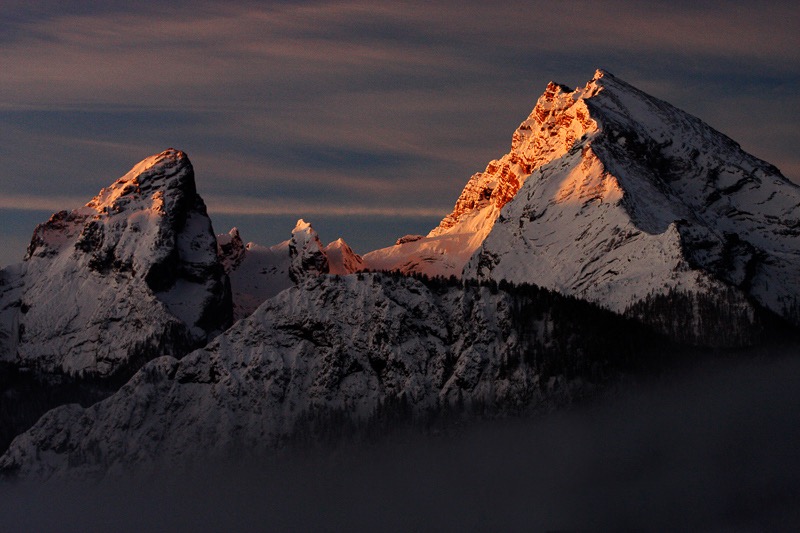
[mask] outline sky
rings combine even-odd
[[[339,1],[205,2],[105,1],[4,1],[0,11],[0,266],[20,261],[36,224],[47,220],[52,212],[81,206],[143,158],[171,147],[186,151],[194,165],[197,184],[218,234],[238,226],[244,239],[269,246],[288,238],[297,218],[309,220],[326,243],[342,236],[359,254],[390,244],[406,233],[425,233],[448,213],[469,177],[508,151],[513,130],[525,119],[549,80],[582,87],[599,67],[697,116],[740,143],[745,150],[776,165],[789,178],[799,184],[800,76],[800,6],[797,2],[715,1],[640,2],[627,0],[554,2],[410,2]]]

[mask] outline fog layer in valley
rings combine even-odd
[[[334,450],[284,453],[267,460],[230,465],[202,464],[190,473],[179,474],[167,467],[145,480],[113,480],[85,486],[51,483],[44,487],[0,485],[0,509],[4,529],[49,531],[388,530],[511,530],[643,528],[658,530],[778,530],[800,521],[800,359],[790,352],[780,357],[711,360],[677,374],[622,383],[623,394],[531,419],[482,422],[427,436],[413,430],[398,430],[380,442],[367,445],[341,444]]]

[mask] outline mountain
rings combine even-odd
[[[139,162],[133,169],[80,208],[56,213],[46,222],[37,226],[23,262],[0,271],[0,393],[4,397],[0,411],[0,449],[4,448],[15,434],[28,427],[51,406],[72,402],[91,403],[113,392],[148,360],[167,354],[179,357],[204,344],[230,325],[232,311],[227,276],[217,258],[214,232],[203,201],[196,192],[192,165],[184,153],[172,149]]]
[[[2,360],[40,371],[75,375],[107,377],[158,355],[183,353],[206,342],[231,324],[230,297],[223,269],[217,258],[215,237],[203,201],[196,192],[192,164],[183,152],[169,150],[142,161],[80,209],[58,212],[36,228],[23,263],[2,270],[2,330],[0,352]]]
[[[798,324],[800,286],[800,189],[773,166],[742,151],[739,145],[696,118],[646,94],[601,70],[585,87],[572,91],[552,84],[518,132],[522,147],[545,135],[564,137],[565,155],[533,170],[463,271],[466,276],[533,282],[594,301],[620,313],[652,296],[681,293],[714,299],[721,305],[746,311],[752,301]]]
[[[361,271],[365,269],[365,264],[361,256],[354,252],[346,242],[341,238],[329,243],[323,250],[328,260],[329,273],[336,275],[345,275]]]
[[[744,152],[735,142],[692,116],[637,89],[600,69],[585,86],[574,90],[551,82],[530,114],[514,133],[510,152],[470,179],[451,213],[425,237],[364,255],[370,268],[533,283],[598,303],[619,313],[629,312],[678,335],[681,329],[664,316],[649,316],[667,300],[677,300],[695,316],[688,331],[702,342],[721,323],[732,320],[740,330],[756,323],[759,306],[798,324],[800,318],[800,188],[783,176],[777,168]],[[725,308],[725,318],[703,324],[698,308]]]
[[[5,344],[30,349],[42,361],[69,371],[98,372],[88,354],[116,353],[103,359],[136,361],[157,355],[112,396],[87,408],[69,404],[48,412],[30,430],[17,437],[0,460],[0,471],[10,474],[52,476],[100,476],[130,468],[244,452],[258,454],[304,437],[311,439],[404,417],[420,422],[452,412],[508,413],[548,407],[591,392],[633,368],[668,364],[686,354],[692,359],[701,352],[685,345],[748,346],[786,328],[796,336],[800,287],[800,189],[772,166],[742,151],[737,144],[697,119],[600,70],[586,86],[575,90],[551,83],[513,137],[511,151],[471,178],[450,214],[426,236],[406,235],[395,246],[358,257],[341,239],[325,247],[311,225],[300,219],[288,240],[270,248],[244,243],[236,228],[214,239],[183,155],[173,150],[147,160],[81,210],[61,213],[36,230],[25,264],[2,271],[2,324]],[[151,330],[174,327],[198,349],[184,356]],[[216,338],[202,317],[218,316],[220,329],[231,318],[224,273],[228,273],[237,322]],[[46,341],[58,345],[58,351],[32,350]],[[364,269],[385,269],[392,273],[352,273]]]
[[[587,116],[581,116],[575,124],[569,122],[556,125],[535,136],[530,136],[530,125],[524,122],[513,135],[510,152],[499,159],[491,161],[483,172],[474,174],[469,180],[456,202],[453,211],[425,236],[409,236],[399,239],[394,246],[374,251],[363,255],[367,268],[375,270],[397,270],[408,273],[415,272],[433,276],[461,276],[464,266],[490,233],[503,207],[515,197],[521,186],[536,168],[565,156],[578,135],[581,120],[588,120]],[[542,101],[557,88],[551,83],[531,116],[535,118]]]
[[[290,239],[271,247],[266,247],[250,242],[245,246],[236,227],[227,234],[217,235],[218,253],[230,278],[233,295],[234,318],[238,320],[252,314],[261,303],[311,276],[326,274],[349,274],[363,269],[363,260],[341,238],[324,247],[317,233],[310,224],[300,219],[293,230]]]
[[[81,477],[103,476],[135,465],[149,467],[162,460],[170,463],[242,452],[258,456],[305,431],[314,439],[327,431],[350,431],[392,409],[419,417],[465,407],[509,411],[552,406],[552,402],[591,390],[585,380],[600,383],[625,364],[657,359],[646,345],[667,346],[663,341],[653,343],[652,333],[605,310],[537,288],[422,281],[400,275],[362,274],[347,276],[314,276],[270,299],[207,346],[179,360],[165,356],[149,363],[115,395],[87,409],[72,404],[50,411],[30,430],[17,439],[0,461],[0,469],[4,474]]]

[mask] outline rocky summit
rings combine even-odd
[[[229,327],[231,319],[230,296],[223,268],[218,259],[214,233],[203,201],[196,191],[192,166],[185,154],[172,149],[139,162],[130,172],[105,189],[83,207],[54,214],[48,221],[36,227],[23,263],[2,270],[2,360],[38,371],[74,375],[107,377],[162,354],[184,354]]]
[[[800,286],[800,188],[783,176],[775,167],[742,151],[738,144],[692,116],[600,70],[586,86],[573,91],[551,84],[515,138],[536,139],[537,133],[549,130],[565,139],[565,154],[535,169],[498,217],[498,222],[465,267],[464,276],[532,282],[593,301],[621,313],[645,301],[678,294],[710,299],[744,319],[752,313],[751,301],[797,324]],[[693,327],[702,328],[699,316]]]
[[[585,86],[574,89],[550,82],[529,116],[512,135],[511,151],[469,180],[451,213],[426,236],[364,255],[367,267],[521,283],[533,283],[598,303],[618,313],[629,313],[675,334],[681,333],[700,342],[708,341],[720,322],[699,316],[698,308],[725,308],[724,321],[732,321],[735,330],[750,329],[757,321],[758,307],[800,324],[800,188],[783,176],[777,168],[743,151],[738,144],[693,116],[647,94],[600,69]],[[667,300],[680,300],[693,316],[677,328],[670,318],[651,314]],[[742,336],[733,335],[733,343],[742,342]]]

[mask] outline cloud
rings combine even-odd
[[[443,217],[448,213],[447,209],[410,206],[378,206],[352,205],[333,203],[279,202],[272,200],[263,200],[250,198],[209,196],[206,201],[210,215],[219,214],[262,215],[266,216],[289,215],[316,215],[328,217]],[[0,208],[3,202],[0,198]]]
[[[241,89],[263,87],[261,94],[277,91],[284,98],[296,91],[300,82],[318,79],[318,86],[302,85],[311,95],[356,90],[362,85],[387,89],[404,82],[403,77],[435,83],[442,89],[452,82],[481,84],[486,75],[508,75],[496,69],[520,73],[519,57],[554,55],[577,57],[625,53],[631,58],[646,53],[691,54],[709,65],[708,57],[733,58],[763,67],[770,65],[798,74],[793,27],[799,8],[748,9],[741,3],[721,12],[716,4],[672,8],[667,5],[617,1],[602,4],[578,1],[567,3],[507,3],[501,6],[472,2],[464,4],[441,3],[413,9],[402,3],[380,6],[363,2],[330,2],[274,5],[230,4],[223,9],[206,4],[197,9],[165,10],[160,6],[120,12],[79,13],[25,23],[0,53],[4,66],[3,99],[26,104],[37,102],[117,102],[179,105],[204,101],[226,93],[247,98]]]
[[[219,214],[261,215],[270,216],[304,214],[331,217],[351,217],[355,216],[382,217],[442,217],[447,214],[448,209],[411,206],[368,206],[357,204],[352,205],[335,203],[313,203],[298,201],[280,201],[273,199],[259,199],[251,197],[238,197],[206,195],[205,200],[210,215]],[[9,195],[0,195],[0,209],[22,211],[53,212],[74,209],[84,205],[91,199],[75,196],[67,196]]]
[[[389,70],[397,73],[427,68],[431,73],[446,64],[452,67],[471,68],[465,59],[413,44],[382,43],[352,37],[319,35],[316,28],[339,26],[352,15],[367,26],[377,13],[365,6],[334,5],[321,6],[290,6],[257,9],[233,6],[224,11],[193,10],[177,16],[156,16],[132,13],[67,16],[45,21],[4,48],[0,55],[6,65],[4,97],[24,104],[39,101],[71,103],[123,101],[129,103],[158,101],[179,106],[184,102],[203,101],[230,88],[255,87],[266,82],[285,89],[293,81],[322,77],[318,92],[327,93],[336,86],[324,81],[352,77],[353,70]],[[350,88],[351,84],[339,81],[339,89]]]
[[[23,211],[37,211],[50,212],[54,213],[59,211],[73,209],[84,205],[89,199],[72,196],[49,196],[27,195],[0,195],[0,209],[16,210]]]

